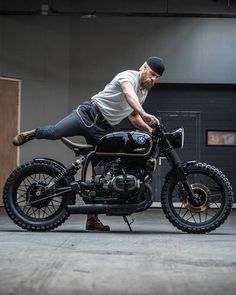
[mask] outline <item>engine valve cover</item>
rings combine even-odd
[[[139,188],[139,182],[135,176],[127,174],[123,174],[125,175],[119,175],[115,177],[112,179],[111,184],[113,188],[114,189],[119,192],[123,192],[132,191],[138,188]]]

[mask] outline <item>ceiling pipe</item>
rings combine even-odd
[[[180,18],[178,17],[187,18],[236,18],[236,13],[179,13],[169,12],[169,0],[166,1],[166,12],[99,12],[95,11],[89,12],[90,11],[85,12],[75,11],[61,11],[55,8],[53,0],[48,1],[51,4],[41,4],[41,8],[33,11],[18,11],[4,10],[0,10],[0,15],[5,15],[28,16],[38,16],[42,15],[49,16],[78,16],[83,18],[92,19],[99,17],[138,17],[149,18],[168,17],[172,17]],[[230,0],[228,0],[228,7],[230,4]]]
[[[94,17],[92,18],[101,17],[140,17],[147,18],[170,17],[179,17],[186,18],[184,17],[201,18],[236,18],[236,13],[169,13],[162,13],[140,12],[86,12],[69,12],[56,11],[56,12],[49,9],[48,13],[45,15],[50,16],[81,16],[79,17],[88,16],[90,15]],[[12,11],[0,10],[0,15],[11,16],[9,15],[22,16],[37,16],[42,15],[42,12],[40,8],[39,10],[33,11]]]

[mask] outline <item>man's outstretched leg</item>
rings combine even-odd
[[[75,111],[73,111],[73,112],[55,124],[43,126],[36,129],[34,129],[27,131],[22,132],[15,136],[14,140],[13,138],[13,143],[15,146],[19,146],[33,139],[40,139],[57,140],[63,137],[77,136],[79,135],[84,136],[83,126],[80,121]]]

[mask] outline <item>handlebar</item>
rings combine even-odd
[[[152,134],[155,135],[161,134],[163,135],[168,132],[166,128],[163,124],[155,124],[153,130]]]

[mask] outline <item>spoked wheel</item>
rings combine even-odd
[[[71,197],[75,197],[70,193],[60,194],[60,187],[68,185],[68,179],[63,179],[58,186],[50,190],[45,189],[47,186],[55,176],[62,172],[61,168],[53,163],[40,161],[42,162],[31,162],[24,164],[19,167],[9,176],[4,189],[4,203],[6,211],[12,220],[19,226],[30,231],[47,231],[59,226],[68,218],[69,214],[66,208],[66,206]]]
[[[32,219],[44,219],[51,218],[58,210],[63,203],[62,196],[56,196],[48,199],[48,196],[57,194],[55,190],[47,191],[45,188],[50,182],[53,178],[52,176],[41,172],[31,174],[23,180],[19,186],[15,195],[15,199],[16,205],[23,214],[28,217]]]
[[[230,213],[233,202],[233,194],[232,189],[228,180],[223,174],[223,173],[214,167],[207,164],[197,163],[187,167],[186,170],[187,179],[194,193],[194,198],[192,199],[189,197],[182,183],[177,179],[176,175],[173,175],[167,179],[163,187],[162,196],[162,203],[163,209],[167,217],[174,226],[185,232],[192,233],[203,233],[212,231],[221,225],[226,219]]]

